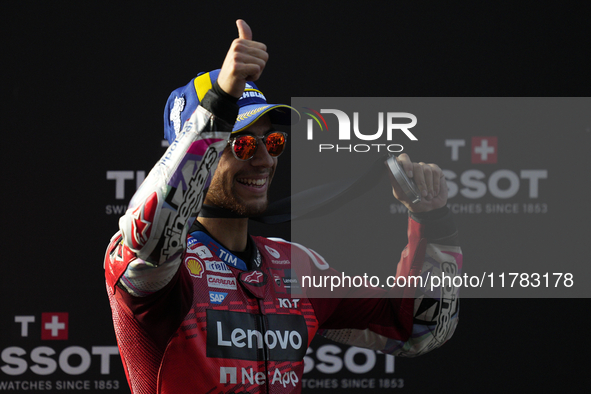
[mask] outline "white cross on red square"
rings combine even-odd
[[[472,137],[471,158],[472,164],[492,164],[497,163],[497,137]]]
[[[68,340],[68,312],[62,312],[60,313],[42,313],[41,318],[41,340]]]

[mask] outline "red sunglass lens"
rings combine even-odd
[[[275,157],[280,155],[283,151],[285,147],[285,136],[281,133],[270,133],[266,138],[266,146],[267,150],[271,156]]]
[[[233,145],[234,152],[239,159],[243,160],[247,160],[253,156],[256,150],[257,142],[255,138],[246,134],[245,136],[241,136],[235,139]]]

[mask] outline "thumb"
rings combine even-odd
[[[251,29],[247,23],[243,20],[241,19],[236,20],[236,24],[238,28],[239,38],[245,39],[248,40],[252,40],[252,33]]]

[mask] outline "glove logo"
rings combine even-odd
[[[132,239],[134,249],[140,249],[147,242],[150,235],[151,219],[154,217],[158,201],[156,193],[152,193],[144,203],[142,204],[133,212],[132,231],[133,238]]]
[[[261,279],[263,278],[263,273],[259,271],[253,271],[253,272],[247,275],[242,278],[242,281],[248,283],[261,283]]]

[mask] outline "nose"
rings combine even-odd
[[[269,154],[263,141],[259,139],[257,148],[255,153],[253,157],[250,161],[253,166],[258,167],[269,168],[273,166],[275,162],[276,158],[274,158]]]

